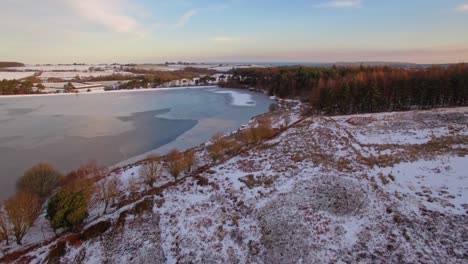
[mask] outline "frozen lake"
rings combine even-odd
[[[0,200],[14,192],[16,179],[21,176],[26,169],[40,162],[50,163],[64,173],[76,168],[90,160],[95,160],[100,164],[109,166],[124,161],[132,161],[151,152],[164,153],[174,147],[184,149],[201,144],[209,139],[217,132],[229,132],[248,122],[252,117],[268,111],[268,107],[272,102],[267,96],[243,90],[227,89],[212,87],[191,89],[157,90],[114,92],[94,94],[9,97],[0,97]]]

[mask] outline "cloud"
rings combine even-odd
[[[99,25],[115,32],[124,33],[135,31],[138,31],[140,24],[137,19],[125,13],[128,8],[128,2],[125,0],[67,0],[66,2],[73,12],[74,12],[82,18],[92,23]]]
[[[192,17],[198,13],[198,11],[196,10],[190,10],[183,14],[176,23],[175,26],[176,27],[178,28],[183,27],[189,22]]]
[[[316,7],[323,8],[354,8],[361,7],[363,1],[361,0],[333,0],[335,1],[330,1],[321,3],[316,5]]]
[[[456,8],[457,11],[464,12],[468,12],[468,4],[463,4],[461,5]]]
[[[240,41],[240,40],[241,39],[232,37],[218,36],[220,37],[215,37],[211,39],[212,42],[217,43],[232,43]]]

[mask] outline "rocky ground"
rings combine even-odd
[[[109,177],[120,177],[122,197],[109,214],[100,215],[101,206],[95,205],[87,224],[79,234],[64,234],[58,240],[43,232],[45,240],[31,234],[27,239],[29,243],[22,248],[9,251],[1,260],[5,262],[34,263],[335,263],[467,263],[468,257],[468,108],[330,117],[312,117],[301,119],[297,109],[289,111],[281,111],[271,114],[276,127],[292,124],[274,138],[243,150],[219,163],[213,164],[207,154],[205,145],[197,148],[197,171],[175,183],[168,175],[160,180],[158,188],[146,190],[142,187],[140,196],[134,200],[128,200],[127,182],[131,176],[138,176],[138,164],[117,171]],[[12,256],[15,250],[24,250]]]

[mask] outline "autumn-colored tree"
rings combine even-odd
[[[160,160],[159,156],[153,155],[154,156],[149,156],[145,162],[140,166],[139,173],[145,184],[147,184],[151,189],[157,181],[161,176],[161,171]]]
[[[24,236],[38,218],[41,208],[38,196],[33,193],[19,192],[5,202],[5,210],[12,227],[13,234],[16,239],[16,243],[20,246]]]
[[[36,194],[41,200],[46,199],[58,185],[62,178],[62,175],[54,169],[52,165],[46,164],[39,164],[26,171],[22,177],[18,179],[17,184],[17,190],[21,192],[28,192]]]
[[[170,174],[177,180],[178,177],[183,170],[184,168],[184,158],[181,152],[176,149],[172,149],[167,155],[167,161]]]
[[[108,168],[99,166],[95,161],[91,161],[76,170],[68,173],[62,181],[61,184],[62,189],[72,192],[83,192],[88,202],[96,191],[95,186],[95,182],[96,182],[108,175]]]
[[[311,108],[308,113],[333,115],[338,114],[348,114],[368,112],[399,111],[413,109],[426,109],[435,107],[458,106],[465,106],[468,102],[468,91],[466,85],[468,78],[468,65],[463,63],[446,67],[434,66],[426,68],[410,69],[399,67],[382,66],[370,67],[362,65],[358,67],[289,67],[233,69],[233,76],[220,84],[226,87],[251,87],[266,91],[271,95],[282,97],[299,97],[310,102]]]
[[[1,204],[0,207],[0,242],[5,241],[6,245],[9,245],[9,241],[10,231],[8,218],[3,210],[3,206]]]
[[[78,191],[70,189],[66,189],[59,192],[50,199],[47,208],[47,213],[46,217],[49,221],[51,226],[55,231],[61,228],[67,228],[72,229],[77,227],[82,224],[88,215],[88,199],[86,194],[82,191]]]
[[[103,214],[106,214],[109,204],[113,204],[118,197],[120,193],[119,186],[121,183],[120,179],[115,177],[106,177],[108,178],[101,179],[97,184],[97,190],[98,198],[100,202],[104,203],[104,209]]]

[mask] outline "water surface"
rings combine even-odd
[[[252,117],[267,111],[271,102],[266,96],[242,90],[229,90],[210,87],[197,89],[158,90],[93,94],[15,97],[4,97],[0,99],[0,200],[13,193],[16,179],[21,176],[26,169],[40,162],[48,162],[64,173],[76,168],[90,160],[95,160],[104,165],[108,166],[124,161],[130,161],[142,157],[150,152],[164,153],[174,147],[184,149],[203,143],[217,132],[229,132],[248,122]]]

